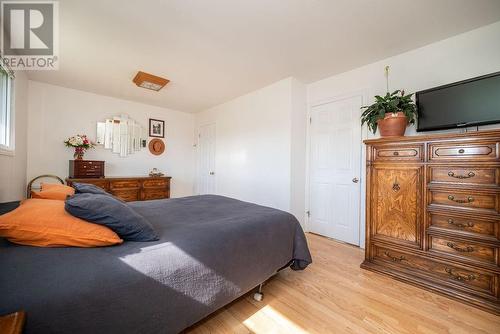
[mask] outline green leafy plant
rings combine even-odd
[[[375,102],[371,105],[362,107],[362,109],[366,109],[361,116],[362,125],[367,124],[369,129],[375,134],[377,130],[377,121],[384,118],[387,113],[392,113],[403,112],[407,118],[409,124],[414,124],[417,118],[416,106],[411,98],[413,94],[404,95],[404,90],[397,90],[392,93],[387,92],[387,93],[384,97],[377,95],[375,97]]]

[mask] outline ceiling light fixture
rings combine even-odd
[[[161,90],[170,80],[160,77],[147,73],[140,71],[139,71],[134,78],[133,81],[137,86],[148,89],[152,90],[157,91]]]

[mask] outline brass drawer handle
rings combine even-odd
[[[451,171],[449,171],[448,174],[451,178],[452,177],[459,179],[464,179],[471,178],[475,176],[475,173],[471,171],[466,175],[455,175],[455,173]]]
[[[474,223],[470,222],[465,223],[467,224],[459,223],[454,222],[454,220],[450,218],[449,220],[448,218],[448,223],[455,226],[459,228],[463,228],[470,227],[468,228],[474,227]]]
[[[457,203],[470,203],[474,201],[474,198],[472,196],[468,196],[467,199],[463,200],[459,199],[455,199],[453,195],[448,195],[448,199]]]
[[[472,246],[468,246],[465,248],[460,247],[455,244],[456,243],[449,242],[448,241],[447,246],[459,252],[464,252],[469,253],[474,251],[474,248]]]
[[[465,275],[456,274],[454,273],[452,268],[447,268],[446,266],[445,271],[452,279],[459,281],[463,281],[466,282],[475,280],[477,277],[474,275],[473,274]]]
[[[393,257],[389,252],[385,251],[384,254],[386,256],[390,258],[393,262],[397,262],[406,261],[406,258],[403,256],[397,257]]]

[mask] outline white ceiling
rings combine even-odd
[[[62,86],[189,112],[196,112],[221,103],[286,77],[293,76],[306,83],[314,81],[467,31],[500,20],[500,0],[146,0],[60,0],[60,71],[29,72],[30,79]],[[172,80],[162,91],[156,92],[138,88],[131,81],[139,69]]]

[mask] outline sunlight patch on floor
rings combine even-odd
[[[303,329],[285,316],[269,305],[266,305],[248,318],[242,322],[252,333],[259,334],[276,333],[299,334],[308,334],[308,332]],[[271,319],[273,323],[271,326],[269,319]],[[265,317],[266,321],[263,321]]]

